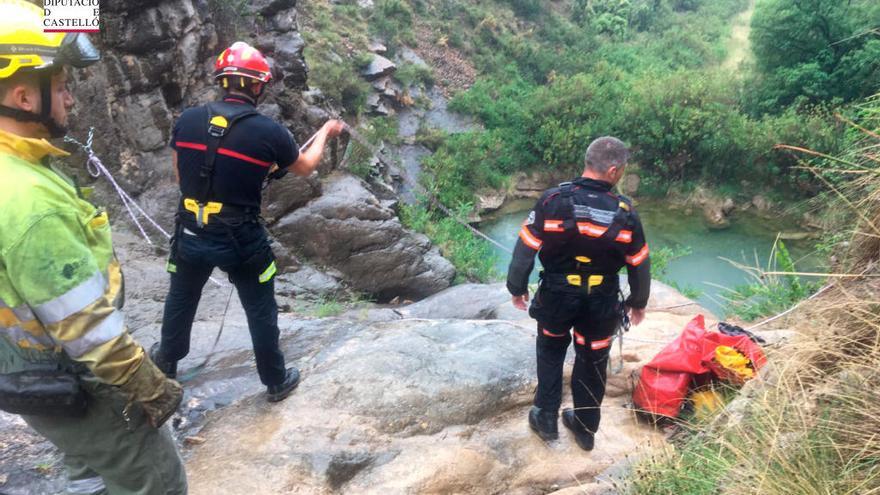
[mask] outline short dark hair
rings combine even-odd
[[[627,164],[630,158],[630,151],[626,144],[617,138],[609,136],[605,136],[596,139],[591,143],[587,149],[585,157],[585,166],[590,169],[597,172],[604,173],[608,171],[612,166],[621,167]]]
[[[0,80],[0,99],[5,98],[8,91],[9,91],[16,86],[23,84],[32,85],[39,87],[39,78],[35,71],[20,70],[9,77]]]

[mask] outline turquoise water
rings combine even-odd
[[[705,307],[720,315],[723,311],[725,289],[750,282],[747,273],[720,258],[726,258],[745,265],[766,267],[777,232],[794,230],[796,223],[786,219],[767,220],[750,213],[734,213],[730,228],[723,230],[710,230],[704,224],[701,212],[696,209],[689,213],[684,210],[674,209],[659,201],[641,201],[637,207],[645,229],[649,245],[653,249],[664,247],[690,249],[690,254],[671,260],[665,278],[682,288],[695,289],[701,293],[697,300]],[[514,246],[521,224],[527,215],[531,201],[509,206],[509,212],[481,224],[480,229],[506,246]],[[813,241],[785,241],[799,270],[814,270],[818,264],[818,259],[812,252]],[[497,270],[505,275],[511,256],[497,248]],[[537,267],[531,279],[537,281]]]

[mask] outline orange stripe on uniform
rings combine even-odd
[[[577,225],[580,233],[591,237],[600,237],[607,231],[608,227],[593,224],[589,222],[578,222]]]
[[[621,243],[628,244],[632,242],[632,231],[626,230],[621,230],[617,236],[615,240],[616,241]]]
[[[548,330],[544,328],[542,328],[542,334],[549,337],[560,338],[568,336],[567,332],[560,334],[553,333]]]
[[[600,340],[596,340],[591,342],[591,350],[598,350],[606,348],[610,346],[611,342],[611,337]]]
[[[523,226],[520,232],[519,236],[522,241],[529,247],[535,250],[539,250],[542,245],[542,241],[534,236],[529,230],[527,226]]]
[[[631,256],[626,256],[626,261],[629,265],[634,266],[638,266],[648,258],[649,251],[647,243],[637,253]]]
[[[575,330],[573,332],[575,339],[575,343],[578,345],[586,345],[586,340],[584,336],[579,333]]]
[[[563,220],[545,220],[544,225],[544,231],[551,232],[564,232],[563,224]]]

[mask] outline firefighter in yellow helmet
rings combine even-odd
[[[68,492],[79,494],[186,494],[186,481],[182,462],[165,423],[182,400],[182,388],[164,376],[127,332],[121,306],[123,295],[121,269],[113,254],[107,214],[86,202],[71,181],[50,166],[49,159],[68,155],[45,139],[64,135],[68,112],[75,102],[67,88],[65,67],[85,67],[99,60],[98,52],[83,33],[42,33],[42,9],[22,0],[0,0],[0,151],[0,409],[17,414],[64,452],[69,477]]]

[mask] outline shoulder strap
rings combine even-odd
[[[563,229],[567,231],[576,228],[576,217],[573,196],[573,182],[564,182],[559,184],[560,191],[560,195],[564,205],[564,210],[565,214],[562,225]]]
[[[208,123],[205,159],[200,170],[201,187],[198,201],[203,204],[209,200],[212,192],[213,177],[217,152],[223,139],[235,123],[247,118],[259,114],[254,108],[248,105],[238,104],[231,104],[224,102],[214,102],[206,105],[208,113]]]
[[[632,201],[627,197],[623,195],[616,195],[618,202],[618,207],[609,227],[600,238],[610,240],[615,240],[623,228],[629,226],[631,223],[632,211]]]

